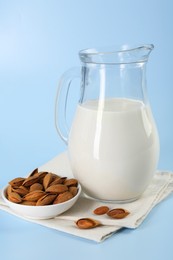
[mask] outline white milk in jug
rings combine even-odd
[[[157,165],[159,154],[159,143],[157,131],[153,119],[150,108],[142,102],[137,100],[116,98],[118,99],[108,99],[101,101],[92,100],[78,105],[76,113],[70,133],[69,140],[69,156],[72,169],[74,176],[78,179],[82,186],[84,192],[91,197],[102,200],[117,201],[133,200],[139,197],[146,188],[154,175]]]

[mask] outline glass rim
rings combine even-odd
[[[113,54],[115,53],[128,52],[143,49],[149,50],[153,50],[154,48],[154,44],[147,44],[132,46],[134,45],[122,44],[124,45],[110,46],[106,47],[90,48],[86,48],[79,51],[79,55],[83,54],[90,55],[95,55],[102,54],[100,55]],[[106,48],[105,49],[113,48],[115,50],[100,50],[102,49]]]
[[[154,48],[154,44],[146,44],[136,45],[122,44],[124,45],[103,47],[93,48],[86,48],[79,51],[79,56],[81,61],[85,63],[108,64],[123,64],[134,63],[143,62],[147,61],[150,53]]]

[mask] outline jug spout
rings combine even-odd
[[[147,62],[150,54],[153,49],[154,49],[154,45],[152,44],[148,44],[146,45],[140,46],[136,48],[133,51],[133,49],[131,50],[132,54],[132,57],[134,54],[134,59],[136,55],[136,62]]]
[[[124,44],[125,45],[115,47],[115,46],[107,48],[109,51],[103,48],[93,49],[85,49],[79,52],[79,56],[81,61],[84,63],[105,64],[111,64],[115,65],[116,64],[120,64],[141,63],[147,62],[150,54],[154,47],[154,45],[152,44],[147,44],[135,46],[132,46]]]

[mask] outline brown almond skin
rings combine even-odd
[[[40,206],[49,205],[54,201],[57,196],[56,194],[47,194],[45,195],[38,200],[36,204],[36,206]]]
[[[43,179],[43,184],[45,191],[49,186],[49,184],[53,181],[53,177],[52,173],[48,173],[48,175],[47,173]]]
[[[115,208],[117,209],[113,209],[107,212],[107,215],[112,218],[117,219],[122,219],[126,217],[126,216],[130,214],[130,212],[124,209],[120,208]]]
[[[57,177],[58,178],[62,177],[54,173],[50,172],[52,174],[53,178],[54,181]]]
[[[46,189],[46,192],[57,193],[58,194],[63,193],[67,191],[68,191],[68,187],[65,185],[61,184],[58,184],[50,186]]]
[[[87,218],[82,218],[78,220],[77,220],[76,224],[78,228],[83,229],[89,229],[97,227],[101,225],[102,224],[98,221],[93,219]]]
[[[26,187],[29,187],[35,183],[38,182],[39,178],[40,177],[36,174],[38,173],[34,174],[34,175],[29,177],[24,181],[22,185]]]
[[[58,184],[63,184],[63,183],[66,179],[68,177],[60,177],[56,178],[52,183],[51,181],[50,186]]]
[[[26,178],[19,177],[14,179],[9,182],[9,185],[6,190],[6,197],[11,201],[15,203],[19,203],[22,205],[47,205],[55,203],[61,203],[71,199],[78,193],[78,187],[77,189],[78,181],[72,178],[67,180],[67,177],[61,177],[54,173],[42,171],[43,172],[39,172],[38,167],[32,171],[30,175]],[[66,181],[67,185],[64,184]]]
[[[43,190],[43,185],[40,183],[34,183],[34,184],[30,186],[30,191],[29,189],[30,193],[32,191],[39,190]]]
[[[35,202],[43,196],[45,195],[45,192],[40,190],[35,190],[37,191],[32,191],[27,194],[27,195],[23,197],[23,200],[30,201],[35,201]]]
[[[15,203],[21,203],[22,202],[22,198],[21,197],[18,193],[14,192],[11,192],[8,197],[8,200]]]
[[[67,187],[73,186],[77,186],[78,185],[78,181],[76,179],[72,178],[70,179],[68,179],[64,181],[64,185],[69,186]]]
[[[30,206],[36,206],[36,202],[32,201],[23,201],[19,204],[23,205]]]
[[[109,207],[105,206],[101,206],[97,208],[92,212],[97,215],[101,215],[105,214],[109,211]]]
[[[30,177],[36,174],[37,172],[38,174],[38,168],[35,168],[30,174],[28,177]]]
[[[22,185],[25,180],[25,178],[19,177],[18,177],[14,179],[9,182],[10,185],[14,188],[16,188]]]
[[[12,189],[11,185],[8,185],[7,190],[6,188],[6,193],[8,199],[9,194],[12,192]]]
[[[74,186],[70,186],[72,187],[69,187],[69,191],[71,192],[73,196],[76,196],[78,192],[78,188]]]
[[[57,204],[62,203],[69,200],[73,198],[73,194],[72,196],[71,192],[67,191],[66,192],[59,194],[54,201],[53,204]]]
[[[29,191],[26,187],[22,186],[21,186],[17,188],[12,188],[12,191],[18,193],[21,197],[22,195],[22,197],[26,195]]]
[[[38,177],[38,182],[42,184],[43,184],[43,180],[44,178],[48,173],[49,172],[41,171],[43,172],[39,172],[34,175]]]

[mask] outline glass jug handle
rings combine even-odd
[[[65,72],[61,77],[59,82],[57,91],[56,95],[55,104],[55,127],[58,133],[58,134],[65,143],[68,144],[68,138],[69,130],[67,122],[67,107],[69,90],[71,85],[72,80],[81,76],[81,68],[79,67],[74,67]]]

